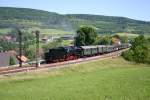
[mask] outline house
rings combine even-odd
[[[43,36],[41,39],[41,41],[45,43],[52,42],[55,40],[57,40],[61,38],[60,36]]]
[[[16,56],[16,52],[14,51],[7,51],[5,52],[0,52],[0,67],[1,67],[9,66],[10,61],[10,57],[13,57],[17,65],[19,61],[17,60]]]
[[[4,52],[0,52],[0,67],[3,67],[10,66],[10,58],[13,57],[13,59],[14,59],[16,64],[19,64],[19,61],[25,62],[28,61],[28,58],[23,55],[21,57],[17,55],[18,54],[14,51],[8,51]]]
[[[0,37],[0,41],[1,40],[9,42],[16,42],[17,38],[11,35],[7,34],[5,35]]]
[[[115,45],[121,45],[121,41],[119,36],[118,35],[114,35],[116,36],[113,36],[112,41]]]
[[[20,57],[21,56],[16,56],[19,61],[24,62],[28,61],[28,58],[23,55]]]

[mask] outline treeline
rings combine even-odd
[[[23,28],[27,28],[31,27],[30,28],[34,27],[45,28],[52,28],[61,29],[65,29],[67,25],[70,25],[66,23],[68,22],[67,21],[66,18],[62,15],[56,13],[50,12],[39,10],[30,9],[24,8],[18,8],[4,7],[0,7],[0,28],[12,28],[16,27]],[[34,23],[38,23],[36,25],[32,24]]]
[[[136,38],[134,40],[132,44],[132,48],[131,46],[130,50],[127,51],[122,54],[123,57],[127,60],[132,61],[138,63],[146,63],[150,64],[150,38],[146,38],[142,35],[141,35]]]
[[[118,42],[124,43],[128,43],[129,42],[127,37],[122,37],[124,36],[120,37],[119,35],[105,35],[99,36],[98,33],[94,27],[87,26],[84,26],[80,27],[77,31],[76,37],[75,38],[75,42],[74,42],[76,46],[81,46],[96,45],[111,45],[116,44],[115,41],[116,39],[118,44]]]

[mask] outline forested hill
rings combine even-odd
[[[129,32],[139,34],[150,34],[150,22],[141,21],[127,18],[121,17],[106,16],[96,15],[79,14],[75,14],[71,15],[67,15],[73,24],[73,25],[77,26],[87,24],[85,25],[90,25],[95,26],[98,30],[99,32],[104,33],[108,33],[125,32]]]
[[[140,34],[150,34],[150,22],[140,21],[122,17],[103,16],[99,15],[95,15],[77,14],[71,14],[63,15],[51,12],[39,10],[24,8],[18,8],[4,7],[0,7],[0,29],[5,28],[17,28],[15,27],[24,28],[30,28],[35,27],[47,29],[59,29],[69,31],[75,31],[79,26],[86,25],[96,27],[99,33],[109,33],[124,32],[128,32]]]
[[[39,10],[24,8],[16,8],[4,7],[0,7],[0,28],[16,27],[25,28],[37,27],[44,28],[60,28],[64,29],[69,27],[70,26],[65,16],[63,15],[58,14],[56,13],[50,12]]]

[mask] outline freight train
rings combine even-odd
[[[129,48],[130,46],[130,44],[126,43],[128,44],[114,45],[103,45],[87,46],[78,46],[80,47],[74,46],[61,47],[50,49],[49,50],[49,51],[45,53],[45,59],[46,63],[50,63],[61,62],[70,60],[74,60],[79,58],[88,57],[99,55],[101,55],[107,53],[114,52],[122,49]]]

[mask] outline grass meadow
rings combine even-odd
[[[125,61],[123,58],[119,57],[117,58],[104,60],[100,60],[71,65],[66,65],[66,67],[64,68],[48,70],[49,71],[39,71],[30,73],[14,75],[15,76],[6,76],[0,77],[0,100],[150,100],[150,65],[140,64],[133,63]]]

